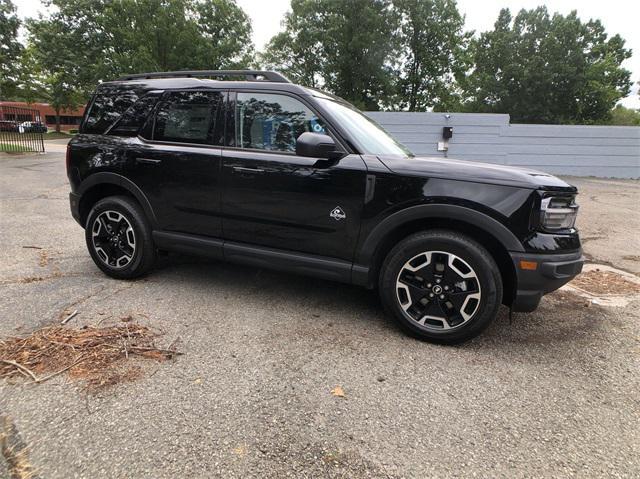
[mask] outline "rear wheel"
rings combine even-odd
[[[109,276],[120,279],[127,279],[141,276],[150,270],[156,260],[156,253],[151,234],[151,229],[141,208],[134,200],[125,196],[111,196],[97,202],[89,213],[85,227],[85,236],[88,249],[92,258],[98,267]]]
[[[485,248],[470,238],[457,232],[442,230],[434,230],[411,235],[402,241],[389,253],[382,266],[379,283],[379,291],[384,307],[406,331],[422,339],[443,343],[457,343],[476,337],[495,317],[502,299],[502,282],[498,266]]]

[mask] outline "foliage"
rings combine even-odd
[[[457,8],[455,0],[395,0],[395,5],[401,18],[399,33],[400,55],[400,63],[397,69],[397,107],[411,111],[424,111],[432,107],[441,111],[454,109],[458,103],[455,80],[461,77],[469,67],[466,52],[471,34],[463,32],[464,19]]]
[[[283,23],[284,31],[272,39],[260,61],[267,66],[280,69],[293,80],[311,86],[321,86],[365,109],[378,110],[381,102],[392,93],[392,75],[391,63],[396,52],[396,34],[398,18],[390,0],[291,0],[292,11],[287,14]]]
[[[275,69],[281,71],[294,82],[313,87],[323,86],[324,82],[322,74],[325,67],[325,50],[321,40],[323,36],[322,25],[317,17],[315,22],[308,20],[315,15],[316,7],[313,2],[301,0],[291,0],[292,11],[286,14],[282,24],[284,30],[273,37],[259,56],[259,62],[267,69]]]
[[[472,39],[472,32],[464,32],[464,20],[454,0],[292,0],[280,33],[274,36],[257,60],[263,67],[281,70],[297,83],[324,88],[367,110],[386,108],[414,111],[437,110],[510,113],[513,122],[554,123],[599,123],[632,121],[635,112],[611,108],[628,92],[630,73],[620,66],[631,55],[619,35],[608,36],[599,20],[581,21],[575,11],[567,15],[549,14],[545,7],[520,11],[514,18],[507,8],[501,11],[493,29]],[[20,23],[11,0],[0,0],[0,94],[7,98],[49,102],[59,111],[84,103],[97,83],[133,72],[199,69],[245,68],[255,64],[249,17],[233,0],[48,0],[51,14],[27,21],[28,41],[25,48],[16,40]]]
[[[613,125],[626,126],[640,126],[640,110],[633,109],[625,107],[621,105],[616,105],[616,107],[611,110],[611,116],[605,124]]]
[[[25,69],[24,83],[22,89],[23,95],[32,100],[38,99],[49,102],[56,113],[56,131],[60,131],[59,116],[61,111],[74,108],[83,103],[88,91],[89,85],[81,80],[86,77],[85,64],[82,60],[84,52],[76,47],[81,33],[76,30],[69,30],[67,25],[55,15],[52,19],[45,20],[41,19],[28,22],[30,44],[26,53],[24,62],[32,62],[33,71]]]
[[[19,73],[19,63],[18,61],[23,49],[17,38],[20,25],[20,21],[16,14],[16,8],[11,0],[0,0],[0,99],[9,98],[15,94],[16,79]]]
[[[185,69],[217,69],[239,67],[246,67],[251,60],[253,48],[251,41],[251,26],[247,16],[234,0],[51,0],[60,12],[52,17],[57,17],[72,30],[80,34],[78,47],[86,50],[93,58],[100,79],[112,78],[124,73],[147,71],[165,71]]]
[[[33,59],[30,78],[24,79],[24,96],[37,97],[50,102],[57,110],[71,108],[86,101],[98,82],[116,78],[124,73],[194,69],[244,68],[252,61],[251,27],[247,15],[231,0],[52,0],[48,3],[56,8],[51,15],[29,21],[29,58]]]
[[[493,30],[482,34],[473,44],[474,70],[463,85],[466,95],[466,110],[471,111],[509,113],[513,122],[544,123],[593,123],[607,119],[613,106],[628,93],[630,72],[621,67],[621,63],[631,55],[630,50],[624,48],[624,40],[618,35],[608,38],[600,21],[594,19],[582,24],[575,11],[565,16],[556,13],[551,17],[544,6],[531,10],[522,10],[513,18],[508,9],[502,9]]]

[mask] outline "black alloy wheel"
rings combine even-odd
[[[407,331],[417,337],[435,342],[452,344],[464,341],[476,336],[489,325],[496,315],[502,300],[502,281],[499,269],[494,259],[484,247],[464,234],[445,230],[434,230],[414,234],[399,242],[386,257],[380,272],[379,291],[385,309]]]

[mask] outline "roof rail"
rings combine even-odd
[[[178,78],[182,77],[187,78],[216,77],[244,76],[247,81],[262,81],[282,83],[290,83],[290,80],[280,73],[272,71],[248,70],[198,70],[194,71],[183,71],[161,72],[154,72],[126,75],[117,79],[119,81],[142,79],[165,78]]]

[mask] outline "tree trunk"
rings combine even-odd
[[[59,133],[61,132],[60,121],[60,110],[61,109],[57,108],[55,110],[55,130],[58,134]]]

